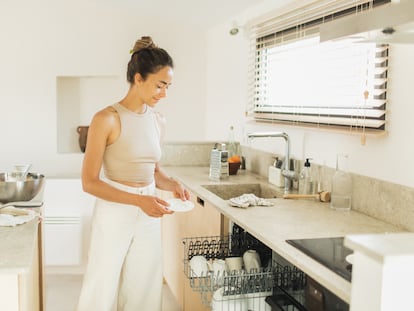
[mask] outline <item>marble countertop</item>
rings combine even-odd
[[[33,220],[24,224],[13,227],[0,227],[0,274],[23,274],[28,272],[32,262],[36,245],[36,240],[38,237],[37,231],[38,233],[39,218],[35,217]]]
[[[328,269],[292,246],[284,242],[289,239],[335,237],[359,234],[400,232],[404,230],[361,213],[353,211],[345,212],[340,212],[330,209],[329,203],[322,203],[307,199],[299,200],[292,200],[284,199],[279,196],[271,200],[275,205],[267,207],[261,207],[257,206],[244,209],[232,207],[224,200],[207,190],[203,185],[250,183],[262,183],[268,185],[267,179],[246,171],[239,171],[238,175],[229,176],[229,178],[218,182],[211,181],[208,176],[209,172],[209,167],[163,167],[169,175],[180,181],[194,194],[213,205],[224,215],[242,227],[280,255],[348,303],[350,302],[351,288],[351,283]]]

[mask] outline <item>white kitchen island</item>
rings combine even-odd
[[[0,310],[15,311],[43,311],[43,301],[42,297],[43,291],[43,279],[42,275],[43,271],[42,265],[41,228],[38,217],[29,222],[15,227],[0,227]]]
[[[405,230],[355,211],[339,212],[331,209],[327,203],[322,203],[311,200],[290,200],[279,198],[270,199],[275,205],[264,207],[255,206],[244,209],[231,207],[229,203],[206,189],[202,185],[252,183],[267,183],[266,179],[257,175],[242,171],[237,175],[231,176],[227,179],[219,182],[213,182],[208,178],[209,167],[164,167],[167,173],[184,184],[191,192],[204,201],[215,207],[222,214],[240,226],[265,244],[278,254],[335,294],[349,304],[351,300],[351,283],[330,270],[286,242],[287,239],[319,238],[328,237],[341,237],[353,234],[382,233],[400,232]]]

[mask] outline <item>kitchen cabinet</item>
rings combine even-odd
[[[189,212],[181,213],[177,212],[172,215],[164,216],[162,220],[162,231],[164,255],[164,277],[177,301],[180,307],[185,311],[198,310],[198,311],[211,310],[207,306],[203,305],[201,301],[200,294],[196,292],[191,288],[188,280],[184,274],[184,254],[183,239],[187,237],[195,237],[225,235],[228,231],[228,225],[229,221],[212,205],[201,198],[194,193],[190,192],[191,200],[195,204],[195,208]],[[164,199],[171,198],[171,193],[160,190],[159,195]]]
[[[28,223],[15,227],[0,228],[0,238],[2,239],[1,248],[7,249],[7,253],[2,253],[2,260],[0,270],[0,290],[1,294],[0,305],[0,310],[15,311],[43,311],[43,296],[44,290],[42,256],[43,252],[42,245],[42,228],[37,219]]]
[[[41,252],[39,246],[39,239],[35,238],[34,252],[32,262],[28,273],[26,274],[19,275],[19,297],[20,311],[32,311],[41,310],[41,306],[40,304],[41,298],[40,293],[43,292],[42,283],[43,275],[39,274],[42,270],[40,266],[40,256]]]
[[[351,283],[286,242],[289,239],[298,239],[332,237],[341,237],[353,234],[396,232],[405,231],[398,227],[353,210],[343,213],[332,210],[326,203],[316,202],[312,200],[286,200],[279,197],[268,199],[275,205],[271,206],[255,206],[244,209],[231,207],[226,200],[209,191],[207,185],[214,184],[208,177],[208,167],[177,167],[166,167],[167,173],[184,184],[193,194],[206,199],[204,205],[216,209],[216,213],[221,213],[237,224],[271,249],[282,258],[302,271],[317,282],[347,303],[351,301]],[[261,177],[249,172],[233,176],[217,185],[229,185],[261,183],[267,182],[267,178]]]

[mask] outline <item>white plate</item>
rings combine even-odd
[[[170,199],[166,201],[171,205],[167,208],[173,211],[180,212],[184,212],[192,210],[194,207],[194,203],[189,200],[185,201],[182,200],[178,198],[173,198],[175,199]]]
[[[351,254],[347,255],[345,259],[348,263],[353,264],[354,254]]]

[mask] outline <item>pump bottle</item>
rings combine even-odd
[[[310,158],[306,158],[303,169],[301,171],[299,177],[299,193],[302,194],[314,194],[313,180],[311,168]]]

